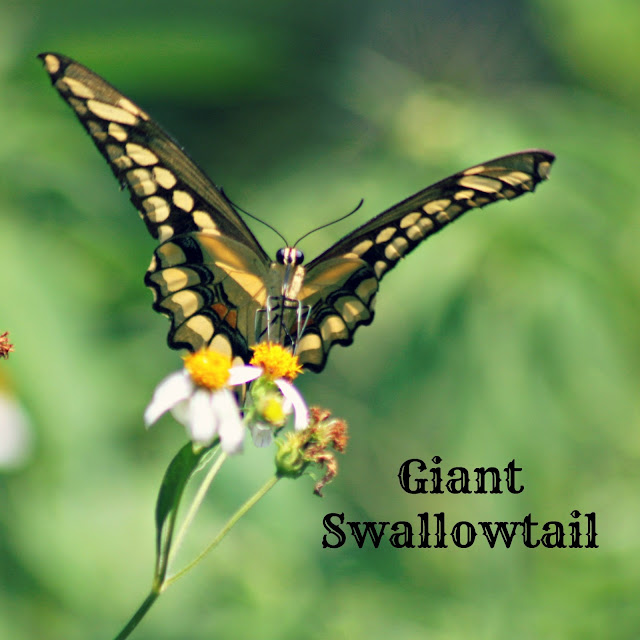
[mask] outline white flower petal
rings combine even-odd
[[[283,379],[276,379],[275,383],[283,394],[284,398],[290,402],[293,406],[294,412],[294,427],[297,432],[304,429],[308,426],[309,420],[308,410],[305,402],[302,396],[296,388],[290,383]]]
[[[234,386],[247,383],[258,378],[263,372],[261,368],[250,365],[242,365],[229,368],[229,379],[227,383],[230,386]]]
[[[150,403],[147,407],[144,414],[144,421],[147,428],[157,421],[160,416],[180,402],[188,398],[193,390],[193,383],[185,370],[172,373],[159,383],[155,390]]]
[[[250,428],[254,444],[256,447],[261,448],[267,447],[273,442],[273,429],[269,426],[260,422],[252,424]]]
[[[193,394],[189,403],[189,414],[187,427],[192,441],[206,446],[212,443],[217,431],[218,421],[212,405],[212,395],[209,390],[198,388]]]
[[[174,418],[181,424],[186,427],[188,427],[190,415],[190,398],[186,398],[188,399],[182,400],[170,409],[170,411]]]
[[[232,392],[227,389],[221,389],[213,394],[212,399],[212,405],[218,421],[218,431],[220,438],[221,447],[224,452],[230,454],[238,453],[242,449],[245,433],[245,427],[240,415],[239,409],[234,396]]]

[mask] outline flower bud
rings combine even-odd
[[[285,477],[294,478],[298,477],[302,474],[309,463],[305,456],[303,447],[306,439],[302,433],[289,433],[284,440],[276,440],[278,448],[275,459],[278,475]]]

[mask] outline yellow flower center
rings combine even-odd
[[[272,425],[280,426],[284,423],[287,416],[284,412],[281,400],[275,397],[272,397],[267,400],[262,408],[262,416],[266,422]]]
[[[254,354],[249,364],[263,368],[264,372],[269,378],[274,379],[285,378],[289,380],[294,380],[296,376],[302,372],[302,367],[299,362],[297,356],[292,354],[279,344],[262,342],[253,347]]]
[[[230,376],[229,370],[231,366],[231,359],[230,357],[208,349],[189,354],[184,357],[184,364],[194,383],[198,386],[213,390],[218,390],[224,388]]]

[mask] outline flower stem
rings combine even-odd
[[[152,590],[147,597],[122,630],[116,637],[114,640],[124,640],[129,637],[129,636],[154,603],[160,594],[160,591],[153,589]]]
[[[163,591],[193,568],[211,551],[216,547],[239,520],[243,516],[263,497],[273,488],[279,479],[279,475],[275,475],[269,479],[261,489],[244,503],[228,521],[219,533],[203,551],[189,564],[177,573],[165,580],[162,586]]]
[[[173,583],[193,568],[212,550],[216,547],[239,520],[279,481],[279,475],[274,475],[250,498],[245,502],[227,522],[223,528],[205,549],[189,564],[179,572],[168,578],[154,580],[151,592],[114,640],[125,640],[137,626],[160,595]],[[171,554],[173,558],[198,510],[210,485],[227,456],[223,453],[215,462],[200,486],[178,533]]]

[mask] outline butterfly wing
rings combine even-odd
[[[53,53],[42,53],[41,58],[54,86],[65,101],[69,104],[120,182],[129,192],[131,200],[145,222],[152,236],[162,242],[155,252],[144,281],[154,292],[154,309],[170,317],[171,325],[168,340],[171,347],[195,350],[207,344],[246,361],[249,357],[248,342],[253,338],[253,317],[266,298],[264,281],[270,260],[252,233],[226,198],[167,133],[141,109],[94,72],[65,56]]]
[[[300,296],[302,303],[312,305],[311,316],[297,350],[300,360],[309,370],[319,371],[324,367],[329,350],[335,344],[349,345],[358,326],[370,324],[373,319],[375,298],[380,280],[405,256],[426,239],[467,211],[503,199],[512,199],[531,191],[547,177],[555,155],[543,150],[528,150],[495,159],[453,175],[417,193],[382,213],[348,235],[311,262],[307,268],[307,275]]]

